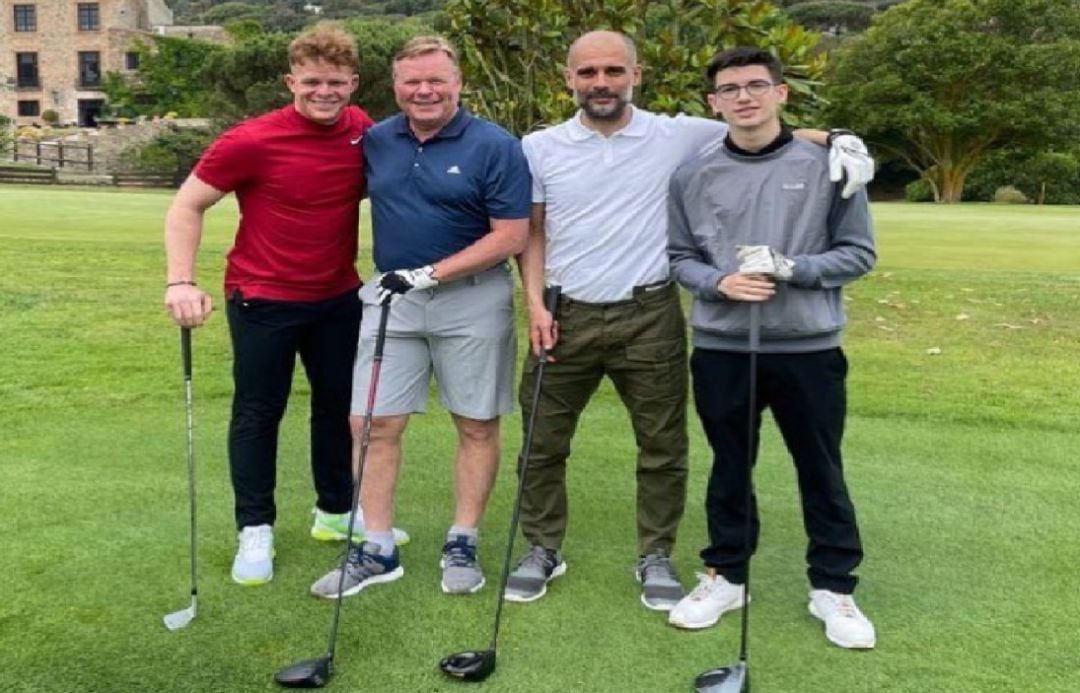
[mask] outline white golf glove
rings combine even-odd
[[[842,197],[846,199],[852,196],[859,188],[863,187],[874,178],[874,162],[862,140],[854,134],[844,131],[833,131],[829,137],[829,175],[832,182],[839,182],[846,176],[846,182],[841,193]]]
[[[736,254],[740,262],[739,272],[746,274],[759,274],[768,275],[782,281],[790,280],[793,276],[794,262],[765,244],[764,245],[738,246]]]
[[[422,290],[431,288],[439,284],[439,280],[434,277],[435,270],[431,264],[421,268],[388,272],[381,275],[377,283],[378,295],[378,304],[384,305],[411,290]]]

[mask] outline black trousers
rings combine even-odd
[[[758,354],[758,394],[754,422],[755,430],[760,430],[762,412],[769,407],[795,464],[802,505],[804,526],[809,539],[806,555],[809,581],[813,588],[851,594],[858,580],[852,573],[863,557],[855,513],[843,476],[841,446],[846,410],[845,383],[848,365],[841,348],[798,354]],[[714,456],[705,502],[710,545],[700,553],[703,561],[735,585],[745,583],[748,558],[756,551],[760,527],[755,496],[746,508],[745,491],[751,471],[748,467],[748,403],[749,354],[696,348],[691,359],[695,403]],[[747,546],[745,532],[747,511],[751,520],[750,542]]]
[[[226,307],[233,349],[234,396],[228,438],[229,463],[235,499],[236,527],[275,523],[276,511],[274,499],[279,424],[287,406],[297,354],[305,369],[311,391],[310,424],[311,466],[319,509],[340,514],[352,508],[351,437],[348,419],[351,396],[351,380],[362,307],[355,290],[337,297],[319,302],[287,302],[244,298],[238,294],[231,297]]]

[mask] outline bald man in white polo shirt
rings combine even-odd
[[[526,360],[519,392],[524,422],[529,419],[539,346],[547,348],[553,360],[546,366],[521,510],[522,531],[531,548],[510,575],[505,598],[524,603],[543,597],[549,582],[567,571],[561,551],[568,518],[564,469],[579,416],[605,375],[611,379],[630,416],[638,448],[637,469],[638,580],[642,585],[641,602],[652,610],[669,611],[684,593],[670,559],[685,502],[688,445],[686,429],[687,375],[685,325],[677,290],[668,277],[666,210],[668,180],[678,165],[721,143],[728,130],[724,123],[695,117],[656,115],[629,105],[642,73],[632,40],[617,32],[597,31],[580,36],[569,51],[565,78],[581,108],[572,120],[525,137],[522,144],[533,176],[533,208],[529,241],[519,260],[528,310],[532,353]],[[543,305],[544,283],[562,286],[557,325]],[[850,178],[870,179],[864,167],[845,168]],[[824,143],[827,132],[809,135]]]

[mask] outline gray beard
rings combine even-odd
[[[578,102],[580,106],[587,116],[595,120],[610,121],[614,121],[621,118],[629,105],[628,101],[624,100],[620,97],[616,96],[618,100],[616,104],[608,109],[597,110],[588,99],[583,99]]]

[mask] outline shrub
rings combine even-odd
[[[1028,202],[1028,198],[1025,194],[1015,187],[1006,185],[998,188],[994,194],[994,202],[1002,204],[1024,204]]]
[[[905,199],[910,202],[934,202],[934,197],[932,189],[927,180],[921,178],[910,183],[905,186]]]
[[[52,109],[47,109],[41,113],[41,120],[50,125],[55,126],[59,121],[59,116],[58,112]]]
[[[181,179],[187,176],[205,149],[212,141],[215,135],[211,130],[199,128],[171,128],[163,131],[152,141],[131,146],[122,153],[121,158],[126,169],[141,173],[173,174]]]

